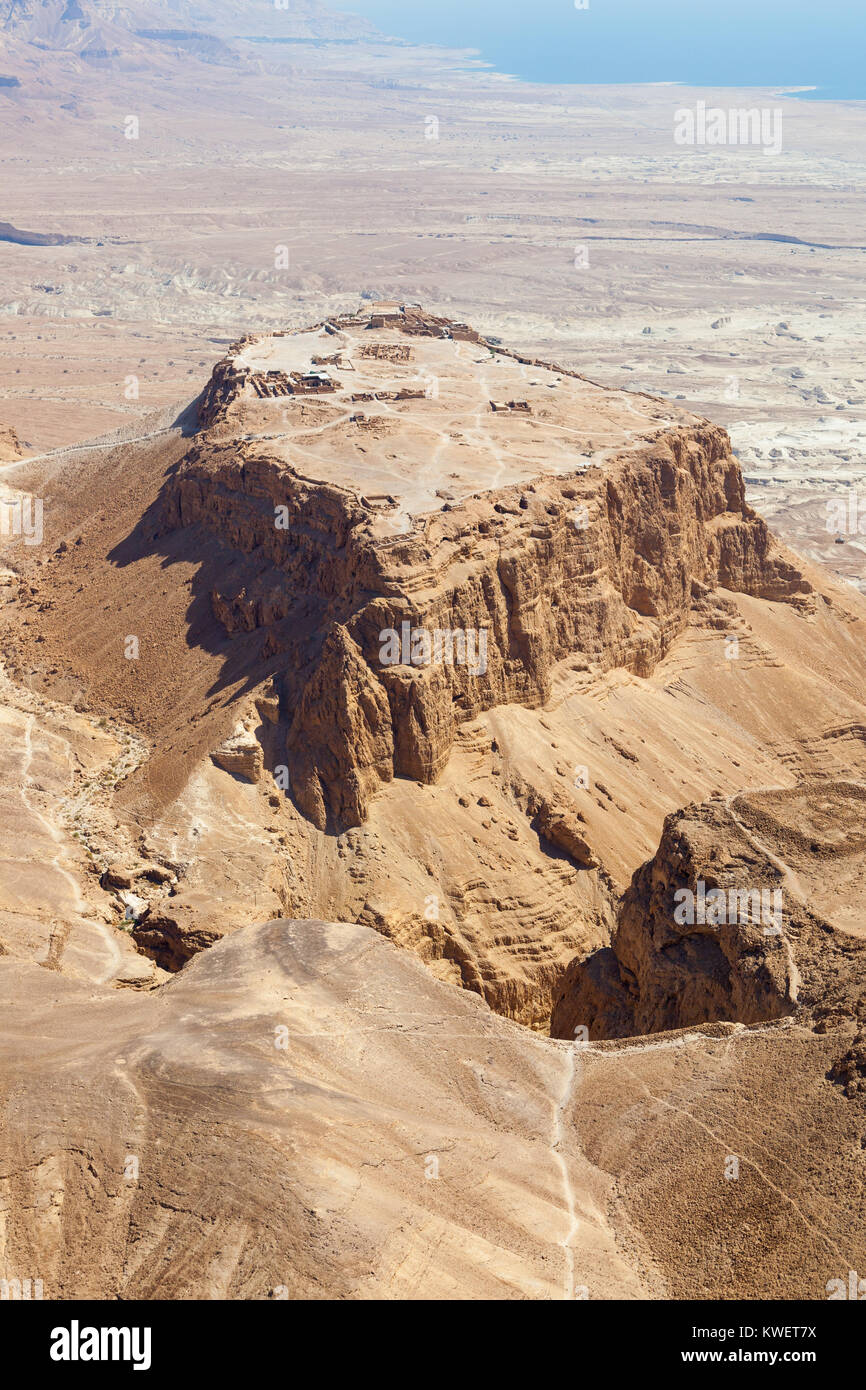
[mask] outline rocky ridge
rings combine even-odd
[[[721,1021],[755,1024],[794,1015],[820,1032],[861,1030],[866,1019],[866,930],[858,897],[849,894],[866,869],[866,838],[861,831],[866,782],[828,779],[692,805],[667,817],[658,853],[637,871],[622,901],[611,945],[573,963],[552,1016],[553,1035],[572,1038],[582,1026],[590,1038],[620,1038]],[[849,1087],[859,1065],[858,1042],[848,1060],[840,1059],[840,1082]]]

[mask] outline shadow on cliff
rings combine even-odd
[[[170,573],[179,565],[186,571],[178,582],[191,590],[191,597],[185,612],[185,641],[187,649],[203,651],[220,659],[219,676],[208,685],[205,695],[210,699],[231,690],[233,699],[242,698],[278,671],[285,664],[285,654],[272,629],[256,629],[228,634],[213,612],[212,596],[215,592],[240,591],[260,573],[254,556],[245,556],[231,548],[204,526],[196,525],[178,530],[164,528],[165,499],[180,465],[179,461],[168,468],[160,492],[128,535],[108,552],[106,559],[120,571],[157,557],[162,570]]]
[[[125,509],[132,527],[102,556],[114,571],[125,575],[126,604],[139,609],[142,639],[153,661],[140,699],[158,726],[150,779],[177,789],[181,773],[168,765],[177,758],[188,766],[220,745],[250,697],[271,679],[279,700],[278,718],[261,742],[265,769],[272,774],[293,762],[286,740],[300,695],[319,664],[324,642],[336,623],[349,622],[361,599],[343,594],[296,590],[291,576],[282,573],[260,546],[245,550],[239,529],[243,521],[227,494],[223,513],[216,515],[223,534],[214,529],[214,520],[186,522],[178,496],[178,475],[189,455],[151,457],[148,492],[136,509],[126,497],[118,509],[118,521]],[[328,815],[326,833],[339,835],[345,827],[337,816]],[[309,817],[293,789],[285,793],[302,816]],[[195,422],[192,406],[178,419],[188,426]],[[161,575],[169,575],[168,597],[159,597],[167,590]]]

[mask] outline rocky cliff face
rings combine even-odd
[[[383,539],[375,533],[376,508],[347,488],[308,479],[292,466],[262,454],[263,445],[204,438],[189,451],[163,498],[160,533],[196,526],[210,533],[231,553],[226,582],[212,593],[213,611],[228,633],[260,631],[264,650],[286,654],[277,680],[292,792],[303,812],[320,828],[361,825],[378,786],[396,775],[433,783],[448,760],[458,725],[505,703],[538,706],[548,698],[553,665],[569,655],[606,670],[619,666],[646,677],[688,623],[695,601],[711,586],[781,601],[804,601],[810,586],[779,551],[761,520],[744,501],[742,478],[723,429],[703,425],[673,428],[649,444],[619,452],[602,466],[486,491],[411,521],[403,534]],[[205,421],[215,417],[235,383],[237,370],[223,363],[205,399]],[[422,644],[449,633],[439,661]],[[386,653],[387,633],[396,634],[397,647]]]
[[[61,533],[77,539],[11,585],[22,613],[7,642],[23,682],[39,671],[50,698],[80,699],[146,733],[152,751],[116,794],[119,843],[95,820],[87,840],[102,867],[135,851],[178,871],[173,891],[134,887],[149,909],[137,915],[131,938],[159,965],[174,969],[217,937],[274,914],[364,922],[423,958],[438,977],[482,994],[491,1007],[544,1033],[580,960],[612,942],[621,895],[657,846],[665,815],[709,795],[811,775],[863,775],[862,612],[843,595],[810,586],[743,501],[742,481],[723,432],[650,397],[611,391],[487,345],[469,331],[415,314],[404,328],[375,328],[364,320],[240,342],[213,379],[214,422],[198,433],[72,456],[67,471],[53,468],[47,501]],[[323,395],[259,396],[255,382],[313,377],[318,370],[345,384]],[[693,1014],[736,1018],[750,1007],[748,990],[727,999],[692,980]],[[755,1013],[786,1009],[784,979],[773,977]],[[680,1013],[658,999],[642,1025],[658,1028]],[[139,635],[141,661],[117,660],[130,631]],[[111,511],[86,511],[125,478]],[[638,1027],[626,996],[623,1032]],[[735,633],[739,660],[726,659]]]
[[[863,1018],[866,1007],[863,990],[866,955],[861,929],[843,920],[849,884],[862,882],[865,841],[859,826],[866,789],[860,783],[816,782],[789,789],[693,805],[668,817],[657,854],[637,872],[622,902],[612,945],[574,963],[565,980],[552,1016],[553,1036],[572,1037],[583,1026],[591,1039],[619,1038],[723,1021],[753,1024],[796,1014],[821,1032]],[[859,1051],[842,1056],[837,1067],[839,1083],[850,1088],[856,1079]],[[832,896],[826,890],[829,875],[835,879]]]
[[[21,441],[13,428],[0,423],[0,462],[12,462],[24,457],[26,447]]]

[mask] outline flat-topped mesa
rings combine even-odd
[[[519,357],[460,325],[397,306],[374,309],[302,332],[244,339],[216,369],[200,406],[203,431],[166,490],[160,530],[201,526],[225,545],[225,579],[211,599],[226,632],[263,630],[263,650],[284,660],[278,683],[293,797],[321,828],[361,824],[379,785],[396,775],[433,782],[446,764],[458,724],[502,703],[541,704],[548,698],[553,665],[570,655],[603,669],[621,666],[646,677],[688,622],[695,596],[718,586],[780,601],[806,594],[810,588],[745,501],[742,477],[725,431],[660,400],[602,388],[574,373]]]

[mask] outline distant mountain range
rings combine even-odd
[[[356,16],[336,14],[314,0],[287,0],[286,8],[279,8],[270,0],[220,0],[218,7],[189,0],[132,0],[118,5],[110,0],[0,0],[0,51],[13,52],[19,43],[42,50],[75,54],[84,59],[99,62],[126,55],[144,45],[156,44],[187,48],[198,57],[217,61],[232,54],[231,40],[247,38],[284,39],[358,38],[374,32],[368,22]]]

